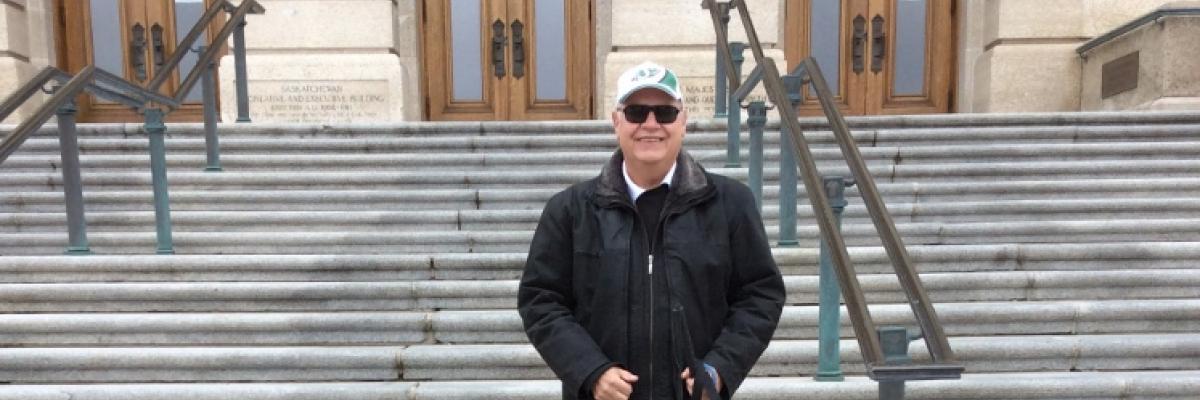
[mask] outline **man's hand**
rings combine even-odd
[[[695,380],[689,368],[685,368],[685,370],[681,373],[680,378],[685,381],[685,386],[687,389],[690,396],[693,392],[693,388]],[[719,374],[715,374],[714,379],[714,384],[718,392],[722,390],[722,382]],[[703,399],[707,400],[711,398],[708,393],[704,393]]]
[[[621,368],[614,366],[605,371],[597,380],[593,389],[594,398],[598,400],[627,400],[632,392],[632,384],[638,381],[638,377],[630,372]]]

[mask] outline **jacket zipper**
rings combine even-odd
[[[655,356],[654,347],[654,322],[655,310],[654,306],[655,302],[654,293],[655,283],[653,275],[654,269],[654,250],[649,239],[653,234],[656,238],[659,232],[665,230],[665,220],[669,217],[668,208],[669,203],[664,202],[656,227],[655,232],[650,232],[643,226],[644,237],[648,251],[647,274],[649,290],[649,353],[650,357],[649,362],[649,370],[647,373],[647,383],[649,387],[650,398],[654,398],[654,360]],[[668,305],[670,295],[668,292]]]
[[[648,286],[649,320],[648,329],[649,367],[647,373],[647,386],[652,399],[654,392],[654,378],[653,374],[654,370],[654,360],[655,356],[654,347],[654,316],[655,312],[654,305],[653,253],[654,249],[649,247],[650,245],[649,237],[650,233],[643,226],[644,236],[648,252],[648,265],[647,270]]]
[[[647,290],[649,319],[648,328],[648,354],[649,358],[648,367],[645,384],[650,394],[650,398],[653,398],[654,392],[654,316],[655,311],[654,306],[654,286],[653,271],[654,267],[653,256],[654,249],[651,246],[650,235],[655,234],[650,232],[648,227],[643,226],[643,240],[644,246],[647,250]],[[630,205],[633,211],[636,221],[642,221],[635,205]]]
[[[670,202],[664,202],[658,222],[656,231],[652,233],[648,231],[648,227],[643,227],[643,237],[644,247],[647,248],[647,270],[649,302],[649,323],[648,330],[649,336],[648,340],[649,356],[649,367],[646,373],[646,384],[649,389],[652,399],[654,392],[654,378],[653,374],[654,368],[654,290],[653,268],[654,270],[653,255],[654,249],[650,247],[650,243],[649,236],[656,233],[664,229],[665,220],[674,212],[668,212]],[[640,221],[640,216],[635,205],[629,203],[625,204],[633,211],[635,219]]]

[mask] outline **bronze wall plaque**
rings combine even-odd
[[[1139,51],[1134,52],[1118,58],[1102,65],[1101,88],[1101,96],[1103,100],[1117,94],[1137,88],[1138,84],[1139,66]]]

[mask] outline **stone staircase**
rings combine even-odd
[[[615,145],[605,121],[525,123],[427,123],[331,126],[250,124],[221,126],[224,173],[204,172],[203,135],[198,125],[170,124],[167,143],[176,256],[156,256],[146,141],[137,124],[80,125],[85,200],[93,256],[68,256],[56,140],[46,129],[0,166],[0,383],[0,399],[558,399],[558,383],[526,341],[515,308],[517,280],[543,202],[562,187],[594,176]],[[1193,399],[1200,397],[1200,202],[1200,114],[1071,114],[959,115],[851,118],[851,125],[966,373],[960,381],[909,382],[908,398]],[[807,201],[800,199],[799,246],[773,249],[788,288],[788,304],[774,340],[737,396],[744,399],[808,398],[876,399],[876,384],[866,378],[849,323],[844,317],[842,351],[845,383],[813,382],[816,361],[817,233]],[[915,324],[855,189],[851,187],[843,229],[876,324]],[[746,179],[745,168],[724,168],[724,126],[719,122],[697,121],[690,128],[685,147],[712,171]],[[805,120],[821,173],[847,173],[830,135],[815,120]],[[767,152],[764,216],[770,236],[777,237],[777,150]],[[910,353],[919,360],[928,358],[920,341]],[[778,149],[777,137],[768,137],[768,149]]]

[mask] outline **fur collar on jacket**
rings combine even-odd
[[[713,188],[704,169],[685,151],[681,150],[676,160],[676,170],[670,186],[670,193],[667,198],[688,199],[705,194]],[[622,152],[618,149],[603,168],[597,180],[595,190],[596,197],[603,205],[615,202],[630,204],[622,170],[622,164],[624,160]]]

